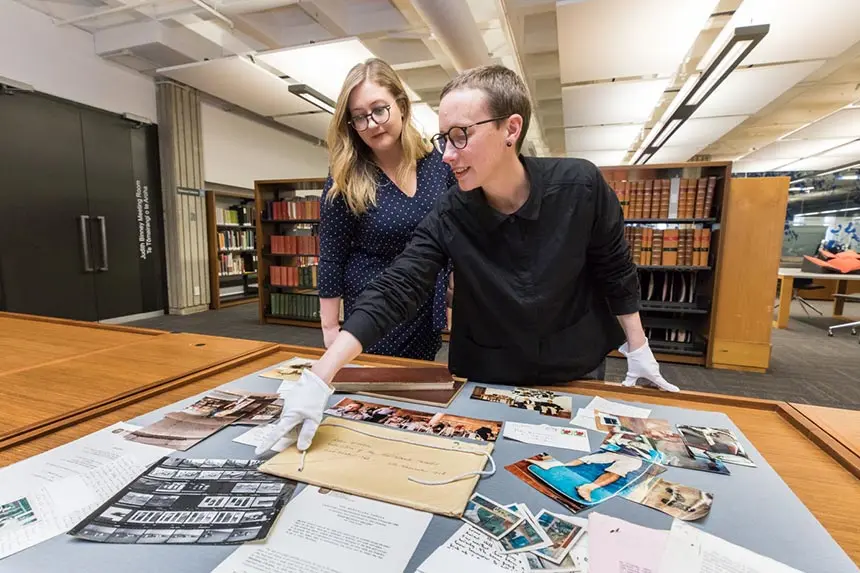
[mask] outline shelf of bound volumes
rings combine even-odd
[[[625,218],[625,236],[633,262],[638,266],[640,287],[641,316],[649,343],[659,360],[701,365],[706,365],[708,360],[712,302],[714,298],[714,272],[718,255],[717,247],[724,191],[730,180],[730,165],[723,163],[689,163],[685,164],[606,167],[601,169],[606,180],[618,197]]]
[[[211,295],[210,308],[215,309],[255,301],[258,293],[258,282],[257,278],[258,256],[256,243],[257,227],[257,209],[251,192],[216,190],[209,190],[206,195],[207,203],[207,226],[209,245],[210,291]]]
[[[255,197],[257,208],[261,214],[258,235],[259,273],[261,294],[259,302],[259,318],[262,323],[272,323],[319,327],[318,273],[320,198],[325,178],[258,181],[255,185]]]

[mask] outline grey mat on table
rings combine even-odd
[[[694,525],[720,537],[808,573],[856,573],[857,567],[725,414],[641,404],[652,409],[651,417],[667,419],[674,424],[687,424],[729,428],[738,435],[757,468],[730,465],[731,477],[670,467],[662,476],[666,479],[714,493],[714,503],[710,515]],[[120,545],[93,543],[63,535],[0,561],[0,573],[64,573],[70,571],[115,571],[119,568],[125,573],[208,573],[234,550],[235,546]],[[535,514],[543,508],[560,513],[569,513],[565,508],[534,490],[505,470],[503,466],[546,450],[562,462],[581,456],[584,452],[540,447],[499,438],[493,455],[498,469],[495,475],[479,481],[477,491],[501,503],[525,502]],[[473,383],[469,383],[448,410],[456,414],[487,419],[566,425],[567,420],[543,416],[536,412],[470,399]],[[186,452],[176,452],[179,456],[193,458],[207,457],[248,459],[254,456],[252,447],[232,442],[233,438],[248,430],[248,426],[233,426],[224,429]],[[671,526],[671,518],[665,514],[620,498],[613,498],[596,507],[596,511],[619,517],[644,526],[667,529]],[[405,571],[413,572],[420,563],[464,523],[460,520],[435,516]],[[275,391],[280,382],[251,374],[224,386],[256,391]],[[143,426],[197,400],[196,396],[129,421]],[[435,411],[442,409],[373,398],[374,402],[390,403],[407,408]],[[591,447],[596,450],[604,434],[588,431]],[[591,398],[572,394],[574,409],[585,406]],[[345,396],[336,394],[332,399],[333,404]]]

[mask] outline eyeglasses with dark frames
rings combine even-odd
[[[371,117],[377,125],[385,124],[390,118],[390,109],[391,105],[386,105],[373,108],[370,113],[352,116],[348,122],[357,132],[362,132],[369,128],[369,120]]]
[[[501,116],[480,121],[467,126],[455,126],[444,132],[436,134],[431,140],[434,146],[440,153],[444,154],[448,141],[457,149],[464,149],[468,143],[468,129],[473,127],[492,122],[507,119],[508,116]]]

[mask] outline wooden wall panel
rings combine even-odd
[[[199,94],[193,89],[168,81],[160,81],[158,87],[159,139],[167,253],[168,297],[169,313],[184,314],[207,309],[210,301],[210,288],[208,274],[208,246],[205,197],[178,192],[179,188],[202,190],[204,186],[202,155],[202,139]]]
[[[721,368],[764,370],[768,367],[770,353],[764,349],[770,345],[774,301],[782,242],[789,181],[788,177],[767,178],[733,178],[726,193],[720,238],[716,293],[713,312],[712,340],[709,347],[708,366]],[[755,352],[738,352],[748,346],[758,347]]]

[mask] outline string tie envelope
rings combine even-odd
[[[354,420],[325,418],[317,431],[311,450],[301,453],[293,446],[275,456],[260,467],[260,471],[314,485],[447,516],[460,517],[480,477],[494,475],[496,468],[492,455],[493,443],[473,443],[425,434],[410,434],[389,428],[370,426]],[[490,470],[482,471],[489,458]]]

